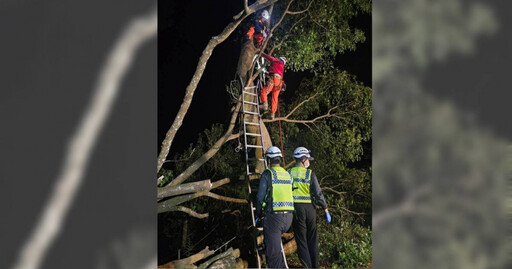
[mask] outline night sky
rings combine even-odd
[[[223,0],[217,1],[206,1],[193,0],[189,1],[159,1],[158,42],[158,149],[178,111],[183,99],[185,90],[194,72],[199,58],[202,52],[210,38],[220,33],[227,24],[232,21],[232,16],[243,10],[242,1]],[[234,79],[243,36],[248,26],[242,23],[231,35],[227,40],[217,46],[207,64],[206,69],[194,95],[192,103],[182,125],[175,138],[171,147],[168,159],[172,159],[175,153],[181,153],[190,143],[194,143],[201,132],[215,123],[227,123],[231,106],[230,98],[226,91],[226,85]],[[350,22],[352,26],[364,31],[367,39],[365,43],[359,44],[357,50],[353,52],[348,52],[336,58],[336,65],[354,75],[367,86],[371,86],[371,15],[361,15]],[[282,100],[290,99],[304,76],[309,74],[305,72],[289,72],[285,71],[285,80],[287,84],[287,91],[281,95]],[[244,22],[250,22],[247,18]]]

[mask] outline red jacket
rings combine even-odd
[[[266,54],[262,53],[262,57],[263,57],[269,61],[270,61],[270,64],[269,73],[273,74],[277,74],[281,76],[281,78],[283,78],[284,68],[284,62],[283,62],[279,59]]]

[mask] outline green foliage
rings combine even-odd
[[[327,187],[333,190],[324,190],[331,206],[341,211],[341,207],[351,208],[353,210],[371,214],[371,146],[365,147],[363,145],[371,140],[371,121],[372,115],[371,102],[372,90],[356,81],[353,75],[335,70],[325,74],[320,74],[302,82],[290,104],[280,103],[281,115],[286,115],[304,101],[308,100],[295,111],[290,117],[291,119],[310,120],[326,115],[330,112],[332,116],[323,118],[312,123],[301,124],[297,123],[282,122],[282,131],[285,155],[288,163],[293,161],[292,154],[294,149],[299,146],[304,146],[311,150],[316,160],[311,163],[311,167],[317,176],[322,187]],[[279,131],[278,124],[268,124],[273,141],[279,141]],[[338,195],[341,191],[344,195]]]
[[[297,15],[287,15],[279,27],[275,30],[273,38],[269,48],[276,44],[279,44],[284,38],[285,42],[273,54],[286,56],[289,61],[287,64],[287,69],[296,71],[313,70],[314,72],[321,71],[325,71],[333,68],[332,60],[337,55],[346,51],[352,51],[356,49],[356,44],[365,41],[365,35],[361,30],[351,28],[349,24],[350,19],[362,13],[369,13],[371,10],[371,1],[367,0],[351,1],[346,0],[342,1],[338,0],[324,0],[320,1],[313,1],[309,10],[305,13]],[[308,7],[310,0],[297,0],[291,5],[290,10],[295,11],[305,10]],[[289,1],[282,1],[277,4],[275,14],[281,15]]]
[[[372,232],[369,228],[365,227],[345,221],[338,221],[328,225],[324,223],[319,223],[319,256],[322,266],[329,268],[346,268],[344,269],[366,267],[367,263],[371,262],[372,258],[372,249],[371,236]]]

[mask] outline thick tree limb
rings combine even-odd
[[[197,65],[196,70],[190,82],[185,91],[185,96],[178,112],[171,126],[166,134],[166,138],[162,141],[161,150],[157,162],[157,172],[160,170],[169,152],[173,140],[178,130],[181,126],[184,118],[192,101],[193,96],[204,71],[207,63],[215,47],[227,38],[247,16],[258,10],[276,2],[278,0],[269,0],[265,1],[258,1],[254,4],[248,7],[244,15],[239,16],[235,21],[228,24],[220,34],[211,38],[204,50]]]
[[[161,190],[163,191],[158,191],[157,198],[162,198],[166,197],[179,195],[187,193],[198,192],[211,189],[213,184],[211,182],[208,178],[207,180],[177,185],[178,186],[174,186]]]
[[[186,195],[184,195],[169,199],[159,203],[158,206],[158,213],[162,213],[165,212],[170,211],[169,209],[188,201],[208,194],[209,190],[213,189],[230,182],[230,178],[226,178],[215,182],[211,184],[211,188],[210,188],[206,190]],[[165,196],[161,197],[164,198]]]
[[[179,175],[168,185],[163,188],[174,186],[180,184],[193,174],[201,166],[205,163],[212,157],[216,154],[223,144],[231,137],[241,105],[240,101],[236,106],[234,111],[233,111],[231,119],[228,128],[223,136],[205,153],[197,160],[192,164],[183,172]]]
[[[239,135],[241,134],[238,133],[230,135],[226,141],[226,142],[232,140],[236,139],[237,138],[241,136]]]

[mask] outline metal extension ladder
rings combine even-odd
[[[263,67],[263,59],[261,64],[257,62],[257,67],[263,69],[258,78],[254,86],[245,87],[244,82],[240,77],[240,83],[242,91],[242,104],[241,111],[242,115],[241,120],[241,127],[243,126],[244,147],[246,164],[246,176],[247,180],[249,197],[251,197],[253,187],[251,183],[252,178],[256,176],[259,180],[260,174],[255,171],[257,162],[262,162],[265,170],[269,167],[264,156],[264,152],[265,148],[263,139],[261,123],[263,124],[260,112],[259,99],[258,94],[265,82],[265,76],[268,72]],[[262,259],[258,249],[257,240],[258,234],[263,233],[263,227],[257,227],[255,221],[256,217],[256,209],[251,198],[250,200],[251,218],[253,227],[256,227],[258,232],[254,238],[253,238],[258,268],[262,268]],[[260,145],[252,144],[248,143],[250,137],[255,138],[254,141],[258,139],[260,140]],[[288,268],[282,242],[281,243],[281,249],[286,268]],[[256,131],[252,133],[247,131],[248,126],[257,126]],[[249,157],[249,151],[250,149],[254,150],[254,157]],[[261,156],[256,156],[256,149],[261,149]],[[255,112],[249,108],[255,108]],[[255,187],[257,194],[257,184]],[[251,121],[247,118],[252,118],[252,121]],[[245,100],[247,99],[252,101]]]
[[[255,86],[246,87],[240,79],[242,91],[241,124],[243,128],[244,146],[246,165],[246,175],[249,197],[252,197],[253,187],[257,189],[257,187],[251,184],[251,180],[259,177],[260,174],[255,171],[258,162],[263,162],[264,168],[267,169],[267,164],[264,155],[264,150],[265,150],[262,133],[261,122],[261,117],[259,104],[258,91],[261,87],[261,82],[258,80]],[[257,234],[254,238],[254,246],[256,254],[257,264],[258,268],[261,268],[262,262],[257,243]],[[251,198],[249,204],[250,204],[252,225],[256,228],[256,209]],[[261,145],[257,145],[258,143],[249,144],[250,140],[256,141],[259,139]],[[261,149],[261,156],[256,156],[257,149]],[[259,234],[264,230],[261,226],[257,228]],[[249,151],[254,151],[253,157],[249,157]],[[257,131],[255,132],[248,132],[249,127],[250,128]]]

